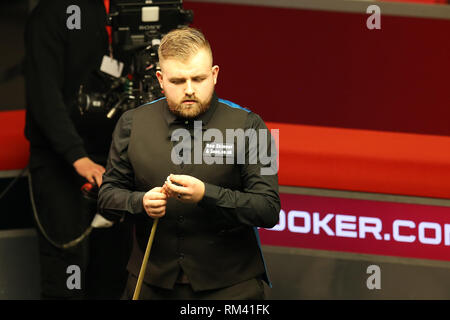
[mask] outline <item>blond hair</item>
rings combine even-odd
[[[166,59],[172,58],[177,60],[186,61],[200,50],[205,49],[209,52],[212,59],[212,51],[209,43],[203,34],[197,29],[189,27],[183,27],[171,31],[162,38],[158,51],[159,59],[160,61]]]

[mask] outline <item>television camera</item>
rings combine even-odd
[[[179,27],[187,25],[193,21],[193,12],[189,10],[183,10],[182,0],[116,0],[111,6],[107,24],[111,27],[111,36],[112,42],[111,47],[114,51],[114,58],[124,62],[124,69],[119,78],[98,70],[97,76],[102,84],[94,91],[84,84],[80,86],[78,96],[78,105],[82,115],[92,112],[104,112],[108,118],[112,118],[117,114],[157,99],[163,96],[155,73],[159,70],[158,51],[160,39],[168,32]]]

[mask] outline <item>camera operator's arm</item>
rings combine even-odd
[[[75,161],[73,165],[78,174],[82,176],[92,184],[96,184],[97,186],[101,186],[102,182],[102,176],[105,171],[104,167],[98,164],[97,164],[87,157],[83,157]]]
[[[106,168],[106,172],[103,176],[103,183],[99,191],[98,200],[98,205],[99,213],[109,218],[116,216],[122,216],[126,213],[144,213],[143,202],[143,198],[146,192],[130,191],[134,189],[134,174],[127,154],[132,122],[132,114],[133,110],[129,110],[122,115],[118,122],[114,131]]]
[[[53,150],[64,157],[68,163],[73,164],[76,160],[87,156],[82,139],[78,134],[70,117],[68,109],[65,104],[63,93],[63,87],[65,79],[65,70],[66,44],[68,40],[67,33],[65,8],[61,6],[49,6],[44,4],[29,17],[25,34],[26,58],[26,89],[28,101],[27,110],[40,131],[50,143]]]

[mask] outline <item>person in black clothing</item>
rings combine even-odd
[[[134,252],[128,266],[130,273],[124,298],[132,298],[153,219],[159,220],[140,296],[144,299],[261,299],[265,298],[263,280],[270,284],[260,246],[257,227],[269,228],[277,224],[280,208],[277,170],[264,161],[249,161],[263,143],[272,147],[270,133],[259,116],[226,100],[219,99],[214,92],[219,66],[213,66],[210,46],[200,31],[186,27],[169,32],[161,41],[159,55],[161,71],[156,74],[166,97],[124,113],[116,126],[98,201],[100,213],[131,214],[136,217]],[[254,144],[254,139],[247,139],[245,145],[239,144],[238,135],[230,141],[212,140],[208,135],[225,137],[229,130],[265,132],[267,136]],[[271,150],[272,159],[277,153]]]
[[[108,53],[108,36],[106,28],[106,12],[103,0],[41,0],[28,19],[25,34],[26,61],[25,65],[26,95],[27,101],[25,134],[30,143],[30,159],[29,166],[33,196],[39,221],[48,238],[38,229],[41,276],[41,298],[46,299],[119,299],[127,278],[126,264],[130,251],[131,231],[127,222],[117,222],[111,228],[93,229],[92,234],[76,245],[63,250],[59,245],[75,239],[89,227],[96,211],[96,202],[84,198],[80,190],[85,182],[101,185],[112,133],[117,120],[108,119],[104,113],[80,114],[76,98],[81,84],[94,87],[101,85],[96,76],[104,55]],[[67,21],[70,17],[67,8],[75,4],[80,10],[80,28],[68,28]],[[73,274],[69,266],[80,267],[81,284],[74,280],[75,287],[67,285],[73,280],[67,279]]]

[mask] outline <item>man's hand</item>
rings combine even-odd
[[[87,179],[91,184],[96,184],[100,187],[102,183],[102,176],[105,171],[104,167],[98,164],[97,164],[87,157],[84,157],[77,160],[72,164],[78,174],[83,177]]]
[[[146,193],[143,198],[143,206],[147,214],[152,218],[160,218],[164,216],[166,212],[167,196],[162,187],[155,187]]]
[[[171,174],[168,180],[164,184],[163,188],[169,197],[173,197],[183,202],[194,203],[198,203],[203,198],[205,191],[205,187],[204,183],[200,180],[194,177],[186,175],[175,175]]]

